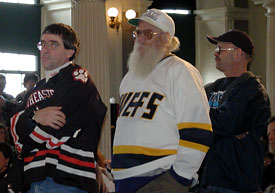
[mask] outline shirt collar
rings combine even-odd
[[[58,74],[60,70],[66,67],[72,63],[70,62],[68,62],[60,66],[55,69],[49,71],[45,71],[46,82],[51,78],[57,74]]]

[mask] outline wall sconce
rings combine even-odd
[[[114,7],[112,7],[107,10],[107,13],[110,18],[110,19],[108,23],[109,27],[115,29],[118,33],[118,31],[120,27],[121,23],[118,18],[118,9]],[[128,20],[132,18],[135,18],[136,16],[136,12],[132,9],[128,9],[125,14],[125,16]]]
[[[118,9],[114,7],[112,7],[108,9],[107,13],[110,18],[110,19],[108,23],[109,27],[116,29],[118,33],[118,31],[120,26],[120,22],[118,20],[118,16],[117,18],[118,13]]]

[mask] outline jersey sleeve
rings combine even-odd
[[[213,140],[212,126],[209,117],[209,108],[205,92],[199,72],[192,66],[187,64],[185,68],[181,67],[171,72],[171,95],[174,107],[175,107],[175,112],[177,123],[177,127],[179,135],[179,139],[176,159],[171,169],[171,173],[180,183],[186,184],[186,179],[192,179],[192,178],[198,170]]]

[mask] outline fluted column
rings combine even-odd
[[[105,104],[109,108],[106,116],[101,139],[100,146],[101,151],[103,152],[107,159],[110,159],[111,151],[111,141],[110,126],[109,97],[110,99],[109,90],[109,75],[108,52],[108,40],[106,23],[105,8],[105,4],[104,0],[75,0],[72,9],[72,25],[77,32],[81,43],[79,56],[77,58],[76,63],[86,68],[90,73],[96,85]]]
[[[266,55],[267,67],[267,90],[269,94],[271,101],[271,108],[273,116],[275,113],[275,2],[274,0],[268,2],[262,5],[267,9],[266,17],[267,16],[267,45],[266,51],[267,51]]]
[[[266,78],[267,76],[266,85],[267,89],[271,102],[271,106],[272,114],[275,115],[275,0],[254,0],[255,5],[256,4],[262,4],[262,5],[267,11],[265,15],[266,15],[267,19],[267,29],[266,48]]]

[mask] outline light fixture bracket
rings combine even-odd
[[[120,24],[121,24],[118,19],[118,17],[113,17],[111,16],[109,21],[108,24],[110,28],[116,29],[117,33],[119,29],[120,28]]]

